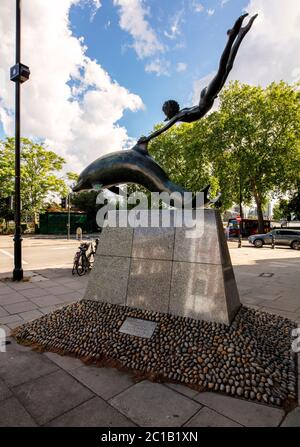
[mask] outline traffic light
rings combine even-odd
[[[61,208],[66,209],[66,205],[67,199],[65,198],[61,198]]]

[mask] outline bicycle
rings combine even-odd
[[[91,270],[94,264],[95,256],[98,247],[99,239],[96,239],[94,245],[93,240],[91,243],[85,242],[81,243],[79,247],[79,251],[75,253],[73,266],[72,271],[72,275],[74,275],[76,271],[78,275],[81,276],[86,275],[87,271]],[[91,249],[90,253],[87,253],[90,247]]]

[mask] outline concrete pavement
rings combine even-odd
[[[199,393],[182,385],[152,383],[146,380],[136,383],[131,375],[114,369],[85,366],[77,359],[50,353],[41,354],[19,345],[12,340],[5,353],[0,353],[0,426],[136,426],[167,426],[171,427],[212,426],[300,426],[300,411],[299,407],[287,414],[281,409],[213,393]],[[19,284],[0,280],[0,327],[5,329],[7,334],[16,326],[68,303],[82,298],[89,277],[72,277],[71,272],[73,252],[78,243],[73,241],[69,251],[61,249],[55,257],[47,257],[53,246],[63,246],[65,241],[35,241],[29,243],[29,248],[36,244],[41,264],[30,281]],[[239,250],[235,243],[230,243],[230,250],[242,303],[288,317],[300,323],[299,273],[300,269],[300,252],[287,249],[277,249],[244,247]],[[0,237],[0,248],[9,251],[9,246],[4,248]],[[9,275],[2,271],[2,277]]]
[[[22,257],[24,269],[28,270],[41,269],[49,267],[68,267],[72,261],[75,252],[80,242],[73,238],[70,240],[60,237],[52,237],[47,239],[43,236],[36,236],[30,237],[28,236],[23,238],[22,247]],[[10,272],[13,267],[13,252],[14,254],[13,240],[13,236],[0,236],[0,273]]]

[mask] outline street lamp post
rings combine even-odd
[[[67,234],[67,239],[70,240],[70,228],[71,224],[70,226],[71,218],[70,220],[71,204],[71,194],[69,191],[68,196],[68,218],[67,231],[68,229]]]
[[[242,236],[241,232],[242,228],[241,220],[243,217],[242,198],[242,184],[241,171],[240,169],[239,178],[239,208],[240,212],[239,217],[240,217],[238,229],[239,233],[238,238],[238,248],[241,248],[242,246]]]
[[[14,262],[13,281],[20,281],[23,279],[22,258],[22,246],[21,223],[21,205],[20,182],[20,126],[21,122],[20,118],[20,104],[21,84],[29,79],[30,72],[28,67],[21,63],[21,0],[16,0],[16,64],[10,69],[10,78],[15,84],[15,224],[14,247]]]

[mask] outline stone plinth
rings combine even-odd
[[[240,306],[239,297],[229,253],[219,212],[211,209],[204,209],[204,226],[201,231],[187,227],[175,228],[172,219],[169,227],[119,228],[105,228],[101,235],[95,262],[84,298],[101,301],[187,317],[230,324]]]

